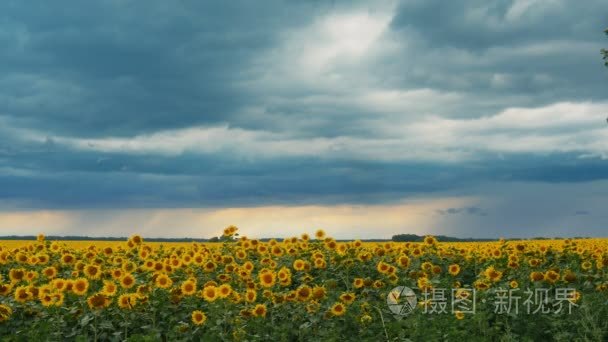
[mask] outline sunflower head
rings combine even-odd
[[[109,306],[111,302],[111,301],[108,297],[101,293],[98,293],[91,296],[87,298],[87,303],[89,307],[90,308],[95,310],[102,309]]]
[[[330,311],[333,316],[341,316],[345,314],[346,310],[346,308],[344,304],[340,303],[336,303],[331,307]]]
[[[265,304],[258,304],[253,308],[252,312],[255,317],[265,317],[267,313],[267,309]]]
[[[207,318],[206,314],[202,311],[200,310],[196,310],[192,312],[191,316],[192,322],[196,325],[202,325],[206,322]]]
[[[72,283],[72,287],[71,289],[73,293],[79,296],[85,295],[87,293],[89,286],[89,281],[85,278],[76,278]]]

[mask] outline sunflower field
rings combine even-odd
[[[608,341],[608,239],[523,240],[462,243],[443,243],[430,236],[419,243],[337,241],[319,230],[316,234],[264,242],[238,235],[237,228],[230,225],[219,243],[148,244],[137,234],[125,242],[104,244],[49,241],[41,234],[36,241],[14,243],[0,241],[0,341],[13,341],[340,341],[354,339],[366,341],[451,341],[461,339],[469,341],[516,341],[555,340]],[[403,297],[403,287],[410,289],[414,295]]]

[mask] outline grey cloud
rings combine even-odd
[[[488,214],[485,210],[479,207],[473,206],[472,207],[450,208],[439,210],[438,213],[442,215],[448,215],[463,214],[481,216],[487,216]]]
[[[536,154],[532,153],[477,154],[472,162],[437,162],[354,160],[348,156],[260,157],[221,151],[209,154],[185,152],[170,156],[74,150],[58,143],[60,137],[101,138],[112,136],[127,137],[201,125],[217,125],[278,133],[288,138],[356,137],[360,139],[387,137],[386,129],[432,115],[453,118],[483,118],[512,107],[536,107],[563,101],[580,102],[606,100],[606,72],[598,52],[605,43],[606,10],[599,0],[580,6],[566,6],[564,2],[538,2],[518,16],[507,16],[514,1],[482,2],[404,1],[398,5],[388,25],[368,50],[347,60],[339,55],[313,75],[302,75],[295,62],[318,37],[312,34],[327,16],[357,13],[374,17],[381,5],[364,2],[214,2],[184,1],[173,3],[160,1],[136,2],[104,1],[87,4],[77,1],[63,3],[6,1],[0,5],[0,167],[0,208],[72,208],[238,206],[289,204],[383,203],[409,198],[449,194],[486,195],[492,184],[502,184],[500,206],[446,208],[439,217],[452,219],[466,233],[466,224],[475,223],[472,233],[485,234],[476,227],[493,226],[491,234],[497,234],[500,219],[524,227],[525,221],[506,217],[519,211],[533,224],[549,228],[542,216],[551,212],[550,204],[542,205],[542,215],[519,205],[517,199],[534,191],[522,187],[510,192],[508,183],[527,183],[551,189],[594,184],[607,178],[608,168],[604,160],[565,153]],[[599,227],[596,215],[576,214],[572,203],[549,198],[537,198],[559,204],[572,224]],[[595,195],[576,192],[588,212],[600,212]],[[377,94],[394,94],[395,98],[371,100]],[[539,136],[551,128],[538,128]],[[514,134],[507,130],[489,134]],[[391,138],[400,139],[398,130]]]
[[[484,208],[491,208],[491,215],[484,216],[468,215],[437,215],[440,219],[433,233],[447,235],[484,237],[529,238],[540,236],[553,237],[594,236],[606,238],[606,215],[571,215],[576,208],[585,207],[588,212],[600,213],[604,211],[604,199],[608,194],[608,183],[604,180],[599,181],[580,183],[505,182],[481,182],[467,189],[449,190],[448,194],[464,196],[474,196],[484,203]]]
[[[227,122],[238,108],[250,100],[233,85],[249,77],[242,66],[256,53],[275,44],[277,35],[281,29],[309,19],[304,15],[311,6],[294,4],[280,9],[270,2],[262,5],[243,2],[235,6],[222,6],[218,3],[187,1],[169,5],[159,1],[150,1],[145,6],[109,1],[85,5],[77,1],[59,6],[40,2],[26,6],[11,2],[3,4],[1,23],[5,30],[0,40],[8,48],[0,52],[0,68],[5,76],[0,78],[1,113],[22,124],[74,136],[121,135],[214,122]],[[278,9],[283,15],[275,15]]]
[[[426,1],[415,0],[402,2],[397,15],[391,25],[396,29],[412,29],[425,37],[429,44],[441,47],[454,47],[472,50],[482,50],[497,46],[511,46],[529,42],[553,40],[578,40],[582,38],[593,40],[597,30],[606,25],[602,17],[596,14],[605,12],[602,1],[590,1],[585,5],[575,9],[569,1],[524,1],[502,0],[489,2],[478,0],[471,0],[445,3],[439,0]]]
[[[390,26],[400,39],[408,39],[409,47],[402,50],[402,58],[407,60],[407,66],[399,62],[394,68],[382,66],[383,59],[377,66],[394,82],[402,86],[418,86],[423,85],[437,89],[458,90],[491,97],[492,101],[511,96],[508,102],[534,106],[555,102],[558,98],[581,99],[603,99],[605,90],[605,76],[602,72],[598,52],[604,39],[601,32],[606,23],[606,10],[602,1],[591,1],[575,9],[568,1],[535,1],[518,15],[510,17],[509,12],[519,2],[510,0],[488,2],[471,0],[461,2],[425,1],[403,1]],[[460,115],[480,115],[474,110]],[[403,72],[395,73],[395,68],[400,68]],[[415,62],[415,68],[406,67]]]
[[[411,1],[401,3],[385,34],[396,44],[395,52],[373,54],[352,65],[328,67],[327,74],[338,73],[345,81],[333,89],[323,85],[323,78],[311,85],[278,73],[272,51],[283,43],[285,32],[304,28],[325,14],[353,10],[341,2],[335,4],[276,2],[252,5],[245,2],[232,5],[186,1],[174,6],[152,0],[144,6],[114,2],[97,2],[93,8],[74,2],[64,8],[41,3],[36,6],[21,6],[17,2],[5,4],[3,22],[6,32],[0,39],[7,48],[0,52],[0,69],[6,72],[0,80],[1,115],[7,116],[18,126],[41,128],[49,132],[82,137],[115,135],[124,136],[203,124],[226,123],[234,127],[280,131],[297,136],[362,136],[374,134],[364,127],[371,117],[388,118],[381,108],[362,108],[352,100],[368,89],[408,90],[427,87],[435,90],[460,92],[463,98],[449,103],[431,101],[422,111],[415,107],[401,111],[401,116],[436,114],[465,117],[489,115],[510,106],[537,106],[560,100],[603,99],[605,81],[593,60],[601,65],[596,48],[564,50],[570,42],[595,44],[602,41],[601,29],[593,36],[595,22],[601,21],[599,1],[574,11],[561,5],[549,6],[534,5],[523,18],[508,24],[503,16],[514,2],[489,3],[473,1],[463,4]],[[558,51],[535,49],[532,43],[559,44]],[[282,78],[285,87],[272,87],[262,76]],[[473,51],[463,43],[481,41],[482,51]],[[534,13],[546,10],[556,14],[541,21]],[[374,5],[358,5],[356,9],[373,13]],[[488,30],[489,25],[498,20],[500,24],[496,30]],[[550,29],[560,39],[547,39]],[[255,116],[248,112],[252,107],[260,111]],[[452,43],[446,46],[435,46],[443,41]]]

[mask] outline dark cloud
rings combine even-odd
[[[450,208],[439,210],[438,213],[442,215],[446,215],[463,214],[479,216],[487,216],[488,214],[484,209],[474,206],[470,207],[452,208]]]
[[[422,35],[429,44],[439,47],[453,47],[476,51],[483,50],[498,46],[513,46],[533,42],[557,40],[597,40],[597,30],[605,25],[605,18],[597,13],[606,13],[602,1],[589,1],[584,7],[573,10],[571,4],[566,1],[523,1],[503,0],[488,2],[480,0],[471,0],[446,3],[439,0],[425,1],[421,0],[403,1],[392,23],[394,29],[411,29]]]
[[[576,161],[576,156],[562,156],[542,159],[529,157],[451,164],[439,164],[431,162],[402,162],[322,159],[313,157],[254,158],[250,159],[235,156],[205,155],[188,153],[177,156],[158,156],[103,153],[76,152],[51,146],[47,149],[45,141],[38,148],[0,157],[0,187],[0,201],[18,201],[31,208],[80,208],[147,207],[246,206],[268,204],[293,204],[386,203],[419,196],[436,195],[461,191],[482,182],[543,182],[548,184],[566,182],[587,182],[606,178],[606,166],[592,160],[587,164],[579,163],[575,178],[571,168],[564,165],[564,160]],[[486,208],[472,207],[443,209],[442,214],[462,214],[487,216]]]
[[[602,1],[591,1],[575,9],[566,1],[519,1],[505,0],[488,2],[476,0],[454,2],[413,0],[402,2],[390,27],[409,43],[410,48],[402,52],[409,63],[415,62],[416,68],[402,68],[403,72],[395,75],[393,68],[381,67],[400,86],[426,86],[437,89],[471,92],[497,98],[508,96],[518,96],[509,100],[511,106],[516,102],[526,105],[542,105],[554,102],[558,99],[600,100],[605,98],[605,75],[601,71],[601,62],[597,55],[604,39],[601,33],[608,19],[608,14]],[[395,69],[401,68],[402,64],[393,65]],[[470,111],[459,115],[472,115]]]
[[[367,51],[350,53],[351,43],[330,41],[346,27],[328,33],[326,17],[362,13],[380,21],[376,4],[309,1],[229,2],[216,1],[145,2],[103,1],[85,4],[75,0],[61,3],[6,1],[0,4],[0,149],[0,208],[152,208],[294,204],[381,203],[426,196],[487,194],[488,184],[532,183],[559,186],[605,180],[608,170],[605,159],[560,152],[559,148],[546,153],[521,151],[508,153],[472,152],[472,158],[460,160],[385,158],[383,144],[363,158],[337,152],[327,155],[249,154],[246,145],[208,153],[186,150],[170,154],[153,151],[105,152],[101,149],[79,148],[63,142],[62,138],[102,139],[116,136],[128,138],[203,125],[237,128],[280,135],[288,145],[290,139],[307,139],[346,138],[334,146],[351,144],[351,140],[387,139],[381,143],[396,144],[407,137],[398,128],[430,115],[451,118],[483,118],[513,107],[538,107],[557,102],[605,101],[606,77],[599,54],[608,13],[599,0],[576,6],[562,2],[536,2],[518,15],[513,1],[484,2],[404,1],[387,15],[387,24]],[[452,219],[495,221],[508,219],[489,205],[446,208],[439,213]],[[516,199],[530,192],[523,187],[511,193],[502,188],[509,215],[521,210],[534,223],[549,227],[531,208],[521,206]],[[490,138],[505,135],[517,142],[518,135],[510,126],[482,132]],[[563,128],[529,127],[539,137]],[[330,55],[315,68],[300,60],[305,57],[319,58]],[[573,216],[590,220],[589,212],[578,210]],[[564,213],[573,213],[572,203],[561,203]],[[458,147],[446,147],[447,154],[461,152]],[[221,139],[239,138],[231,131]],[[576,200],[583,200],[591,196],[579,193]],[[333,49],[346,49],[332,57]],[[552,212],[548,203],[542,215]],[[445,132],[437,131],[439,141]]]
[[[307,5],[280,6],[270,2],[263,5],[244,2],[232,5],[209,2],[184,1],[169,5],[160,1],[151,1],[142,6],[131,3],[108,1],[87,5],[74,1],[60,5],[35,2],[27,6],[13,1],[2,4],[0,23],[5,30],[0,37],[0,42],[4,47],[0,53],[0,69],[5,77],[0,77],[0,101],[3,114],[24,125],[41,128],[50,132],[76,136],[125,135],[200,124],[229,121],[236,109],[251,101],[235,85],[248,79],[246,64],[257,53],[276,44],[277,36],[284,28],[309,20],[306,15],[312,8]]]

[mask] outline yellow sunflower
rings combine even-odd
[[[110,297],[115,295],[117,291],[117,284],[112,281],[110,281],[106,280],[105,282],[104,280],[104,285],[101,292],[105,295]]]
[[[324,230],[320,229],[315,232],[315,237],[320,240],[321,239],[325,238],[326,233],[325,232]]]
[[[91,309],[96,310],[107,308],[112,302],[112,300],[104,295],[103,293],[97,293],[87,298],[87,303]]]
[[[218,289],[218,293],[219,297],[224,298],[225,298],[229,297],[232,293],[232,287],[228,284],[222,284]]]
[[[123,309],[132,309],[134,306],[136,302],[137,298],[137,294],[123,294],[119,296],[118,301],[118,306]]]
[[[344,315],[346,311],[346,307],[341,303],[336,303],[331,307],[330,311],[333,316],[340,316]]]
[[[267,309],[265,304],[257,304],[252,311],[254,316],[257,317],[265,317],[267,313]]]
[[[250,303],[252,303],[256,301],[257,297],[257,293],[256,291],[252,289],[248,289],[245,295],[245,300]]]
[[[71,291],[75,294],[79,296],[85,295],[87,293],[89,286],[89,281],[85,278],[78,278],[73,281]]]
[[[203,287],[202,293],[203,297],[206,301],[211,302],[215,301],[219,296],[219,292],[217,287],[213,286],[208,286],[204,288]]]
[[[461,269],[460,270],[460,266],[457,264],[452,264],[448,266],[448,273],[453,276],[455,276],[459,274]]]
[[[62,263],[67,264],[71,264],[75,262],[76,258],[71,254],[67,253],[67,254],[62,255],[61,259]]]
[[[163,273],[164,274],[159,274],[156,278],[155,282],[156,286],[160,288],[167,289],[171,287],[173,283],[173,282],[169,276]]]
[[[201,325],[205,323],[207,319],[207,317],[204,312],[203,312],[200,310],[196,310],[191,313],[192,322],[196,325]]]
[[[264,269],[260,272],[259,277],[259,281],[262,286],[267,288],[271,287],[275,284],[276,280],[276,276],[274,272],[268,269]]]
[[[120,284],[122,288],[128,289],[132,288],[135,284],[136,282],[135,278],[132,274],[128,273],[127,272],[120,280]]]
[[[30,300],[34,297],[32,292],[30,291],[30,287],[28,286],[20,286],[15,289],[14,296],[15,301],[20,302],[18,303],[23,303]]]
[[[57,273],[57,269],[55,267],[49,266],[51,267],[46,267],[42,272],[47,279],[52,279],[56,277]]]
[[[560,274],[557,272],[553,270],[548,270],[544,275],[544,280],[552,284],[553,284],[559,280],[560,278]]]
[[[304,270],[306,263],[305,261],[300,259],[296,259],[293,263],[293,267],[296,271],[300,271]]]
[[[57,278],[52,281],[52,283],[53,287],[58,291],[63,292],[66,288],[66,280],[61,278]]]
[[[101,276],[101,270],[100,266],[93,264],[89,264],[84,267],[83,271],[85,276],[90,279],[99,279]]]
[[[348,292],[340,295],[340,297],[339,297],[341,301],[348,305],[352,304],[356,298],[356,297],[354,293],[348,293]]]
[[[0,304],[0,322],[3,322],[9,320],[12,315],[13,311],[12,311],[11,307],[8,306],[3,304]]]
[[[530,273],[530,280],[534,282],[541,281],[543,280],[545,276],[544,275],[542,272],[537,272],[535,271]]]
[[[0,284],[0,295],[5,296],[9,295],[11,293],[13,285],[11,284]]]
[[[306,301],[312,298],[313,293],[311,288],[307,285],[302,285],[296,290],[297,298],[300,301]]]
[[[23,280],[25,278],[26,274],[26,270],[21,268],[19,269],[11,269],[9,272],[9,277],[11,281],[11,282],[16,283]]]
[[[188,279],[182,283],[180,288],[183,295],[190,296],[196,293],[196,281],[192,279]]]

